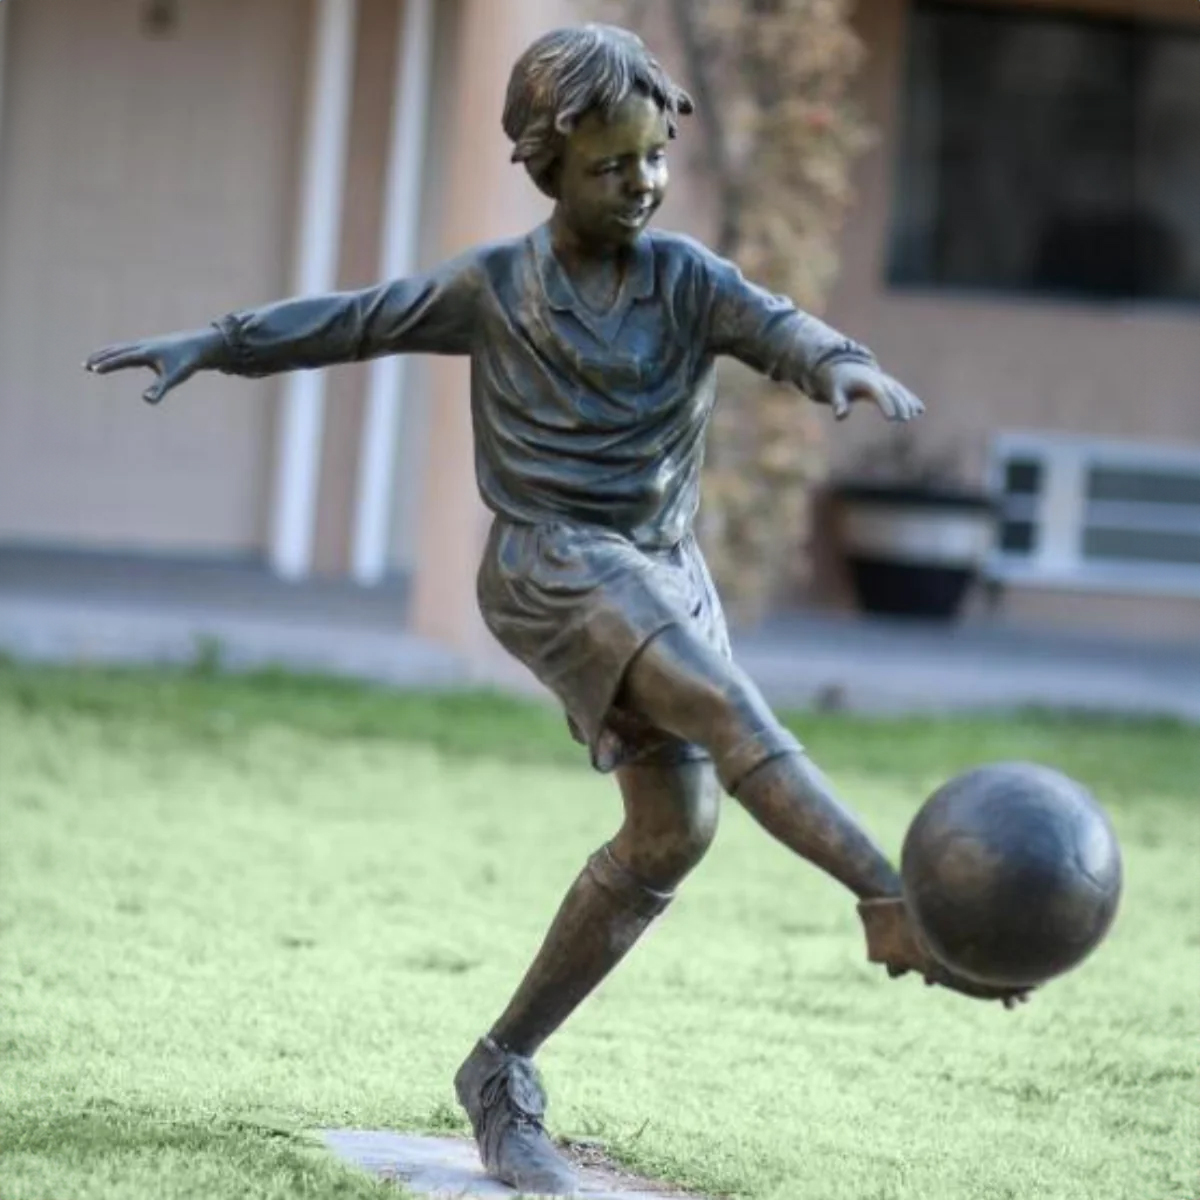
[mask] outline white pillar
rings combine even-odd
[[[297,239],[292,290],[296,296],[328,291],[336,287],[353,77],[357,0],[315,0]],[[297,371],[285,377],[279,435],[272,514],[270,562],[277,574],[290,579],[303,578],[311,569],[324,416],[325,372]]]
[[[429,114],[434,26],[434,0],[404,0],[404,18],[400,25],[397,54],[379,277],[384,280],[402,277],[415,271],[425,137]],[[366,408],[361,434],[351,572],[357,583],[369,585],[381,581],[387,566],[397,444],[408,361],[402,356],[384,356],[371,361]]]

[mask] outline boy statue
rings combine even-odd
[[[714,401],[714,359],[728,354],[845,416],[853,402],[873,403],[888,420],[907,421],[924,411],[919,400],[881,370],[869,350],[744,279],[735,267],[686,237],[646,230],[668,185],[666,150],[691,102],[632,33],[609,26],[587,25],[547,33],[530,46],[513,69],[503,116],[513,155],[555,205],[548,222],[524,236],[476,248],[426,274],[355,292],[293,299],[224,316],[207,329],[108,347],[85,364],[96,373],[149,366],[157,377],[143,397],[154,404],[200,369],[253,377],[414,351],[469,356],[478,487],[494,518],[478,577],[478,601],[490,632],[556,695],[597,770],[615,773],[623,799],[624,824],[584,865],[508,1006],[464,1061],[454,1081],[488,1173],[524,1193],[573,1194],[576,1177],[544,1129],[545,1093],[531,1057],[625,956],[704,855],[716,832],[720,789],[738,800],[770,835],[844,885],[857,899],[870,961],[1010,1008],[1026,994],[978,988],[934,961],[905,913],[898,874],[731,658],[723,611],[693,534],[705,432]]]

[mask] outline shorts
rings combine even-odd
[[[675,763],[708,759],[705,749],[677,738],[616,704],[628,665],[654,636],[670,626],[683,626],[725,657],[732,657],[726,621],[711,576],[693,536],[665,549],[643,549],[615,531],[566,523],[518,524],[498,518],[492,526],[478,575],[478,599],[484,622],[503,647],[555,694],[564,707],[573,736],[588,747],[594,768],[606,772],[636,762]]]

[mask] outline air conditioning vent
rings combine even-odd
[[[1200,450],[1078,439],[1063,434],[1002,434],[994,443],[991,459],[992,484],[1001,502],[1001,524],[991,574],[1002,580],[1115,590],[1200,595]]]

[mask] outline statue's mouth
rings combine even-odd
[[[631,228],[641,225],[651,215],[654,205],[647,203],[632,209],[623,210],[614,214],[616,220],[621,224]]]

